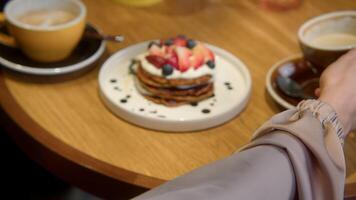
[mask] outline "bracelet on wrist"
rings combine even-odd
[[[299,112],[299,115],[301,115],[305,112],[308,111],[312,112],[313,116],[319,120],[324,130],[328,127],[329,127],[333,128],[339,139],[342,145],[344,144],[344,140],[345,136],[344,132],[343,127],[338,118],[337,114],[333,108],[328,104],[322,101],[318,100],[303,100],[298,104],[297,108]]]

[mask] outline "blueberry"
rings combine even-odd
[[[152,47],[153,45],[160,46],[157,42],[153,41],[151,41],[148,45],[148,49]]]
[[[164,64],[162,68],[162,74],[163,76],[167,76],[171,74],[172,74],[174,69],[172,65],[168,64]]]
[[[215,64],[214,61],[210,60],[205,64],[207,64],[209,68],[214,69],[215,68]]]
[[[194,40],[190,39],[187,41],[187,47],[190,49],[194,48],[196,46],[196,42]]]
[[[169,46],[173,44],[174,43],[173,39],[168,39],[163,43],[168,46]]]

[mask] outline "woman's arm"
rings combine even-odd
[[[162,200],[201,199],[207,200],[210,199],[229,199],[233,200],[240,199],[270,199],[276,200],[280,199],[286,200],[294,198],[295,188],[295,184],[292,166],[285,151],[279,148],[269,145],[261,145],[261,146],[237,153],[225,159],[208,165],[193,171],[148,192],[136,198],[137,200],[148,199]]]
[[[350,131],[351,130],[356,130],[356,49],[353,49],[328,67],[323,73],[320,80],[320,88],[316,92],[317,95],[320,96],[319,99],[331,105],[335,110],[344,126],[345,138]]]

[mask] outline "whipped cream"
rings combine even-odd
[[[205,64],[204,65],[198,68],[199,69],[195,69],[192,67],[187,70],[188,71],[182,72],[178,70],[176,69],[175,68],[172,74],[168,76],[165,76],[165,78],[170,79],[192,79],[200,77],[205,75],[209,75],[214,76],[214,69],[209,68],[209,66]],[[160,69],[154,66],[154,65],[147,61],[145,57],[149,54],[147,53],[142,53],[135,58],[141,62],[141,64],[142,68],[147,72],[153,75],[163,77],[162,73],[162,69]]]

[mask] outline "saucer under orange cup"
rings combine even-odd
[[[88,37],[82,37],[77,46],[68,57],[60,61],[48,63],[39,62],[31,59],[26,56],[20,49],[11,47],[0,43],[0,65],[8,69],[22,73],[27,74],[46,76],[61,75],[70,73],[81,70],[88,67],[97,60],[98,60],[105,50],[106,44],[104,40]],[[97,28],[90,24],[86,24],[85,32],[89,32],[100,33],[100,32]],[[0,33],[7,33],[5,27],[0,27]]]

